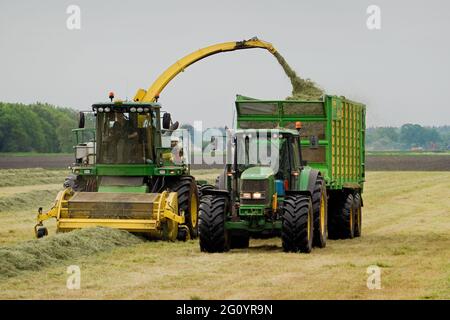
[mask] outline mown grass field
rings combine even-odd
[[[330,241],[325,249],[314,249],[311,254],[282,253],[280,239],[251,240],[249,249],[231,251],[225,254],[200,254],[197,241],[167,243],[161,242],[142,241],[127,247],[119,247],[96,253],[63,260],[37,271],[23,271],[18,276],[0,279],[0,299],[114,299],[333,299],[450,299],[450,172],[368,172],[364,196],[363,235],[358,239]],[[67,170],[22,169],[0,170],[0,247],[10,247],[33,238],[34,220],[38,206],[49,207],[66,174]],[[66,270],[69,265],[78,265],[81,269],[81,290],[70,290],[66,288],[67,275]],[[381,272],[381,290],[369,290],[366,285],[368,266],[379,265]],[[198,179],[214,180],[217,170],[194,172]],[[54,227],[49,227],[50,233],[54,233]]]

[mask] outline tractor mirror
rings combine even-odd
[[[79,115],[78,128],[84,128],[85,126],[85,116],[84,112],[79,112]]]
[[[169,129],[170,127],[171,121],[171,117],[170,113],[164,113],[163,115],[163,119],[162,123],[163,129]]]

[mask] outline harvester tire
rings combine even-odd
[[[362,206],[361,195],[357,192],[354,197],[353,208],[354,208],[355,220],[355,224],[354,235],[355,237],[359,237],[361,236],[362,228]]]
[[[205,195],[201,200],[199,210],[199,242],[201,251],[210,253],[221,252],[225,252],[229,250],[229,246],[228,233],[225,228],[225,221],[227,206],[227,200],[223,197],[209,195]]]
[[[332,202],[331,209],[329,216],[329,237],[333,239],[346,239],[354,237],[355,224],[353,203],[354,199],[352,193],[344,193],[339,196],[334,198]]]
[[[36,234],[37,238],[41,238],[48,235],[48,232],[47,228],[43,227],[39,227],[41,228],[38,228]]]
[[[170,189],[178,194],[178,209],[184,211],[185,219],[185,223],[189,229],[191,239],[195,239],[198,235],[198,208],[199,200],[197,186],[193,177],[189,176],[181,176],[175,181],[170,185]],[[195,211],[197,212],[190,212]]]
[[[296,195],[292,196],[287,196],[284,201],[283,208],[282,225],[281,234],[283,250],[286,252],[297,252],[308,253],[312,251],[313,235],[313,212],[312,203],[310,197],[303,195]]]
[[[317,178],[312,196],[312,201],[314,216],[314,226],[313,241],[313,245],[317,247],[324,248],[326,245],[328,234],[327,218],[328,210],[328,204],[326,188],[325,183],[322,176],[318,176]]]

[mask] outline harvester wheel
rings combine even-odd
[[[225,228],[225,219],[227,207],[227,203],[225,198],[211,195],[207,195],[201,198],[199,213],[199,242],[201,251],[210,253],[219,252],[224,252],[229,250],[229,246],[228,233]]]
[[[287,196],[284,201],[281,233],[282,241],[282,245],[285,252],[299,252],[308,253],[312,251],[313,235],[313,212],[312,203],[310,197],[303,195],[295,195],[293,196]]]
[[[351,193],[344,193],[333,200],[329,217],[329,232],[330,238],[335,239],[345,239],[354,237],[355,223],[355,217],[353,203],[354,199]]]
[[[41,238],[48,235],[48,231],[46,227],[39,227],[36,232],[36,234],[37,238]]]
[[[178,194],[178,206],[179,210],[183,210],[185,217],[185,222],[189,229],[191,239],[195,239],[198,235],[198,214],[199,200],[197,186],[193,177],[189,176],[182,176],[177,180],[170,185],[170,189]]]
[[[324,248],[326,244],[328,233],[327,219],[328,209],[328,204],[326,188],[324,181],[322,176],[318,176],[315,185],[314,191],[312,197],[312,201],[314,216],[314,224],[313,245],[317,247]]]
[[[362,210],[361,195],[357,192],[354,197],[353,208],[354,208],[355,218],[355,224],[354,235],[355,237],[359,237],[361,236],[362,226]]]

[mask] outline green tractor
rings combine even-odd
[[[87,227],[100,226],[115,228],[146,235],[151,238],[170,240],[196,238],[198,231],[198,192],[195,180],[190,174],[190,168],[184,159],[182,146],[173,143],[171,136],[178,127],[178,122],[172,123],[169,112],[161,114],[161,106],[157,103],[115,101],[110,103],[99,103],[92,106],[92,113],[95,125],[89,129],[85,124],[87,118],[85,113],[80,113],[79,129],[74,129],[77,143],[75,147],[75,162],[71,169],[71,174],[64,183],[64,190],[59,192],[50,210],[44,213],[40,207],[35,230],[37,238],[48,234],[47,230],[43,225],[43,221],[55,217],[57,232],[63,232]]]
[[[232,139],[233,163],[226,166],[224,174],[219,177],[217,188],[204,188],[200,202],[199,219],[200,249],[206,252],[223,252],[233,248],[248,248],[250,237],[260,237],[281,235],[283,249],[288,252],[300,252],[309,253],[314,245],[325,248],[327,237],[327,198],[324,180],[319,171],[303,164],[298,131],[287,129],[267,130],[237,130]],[[261,149],[267,150],[278,165],[268,165],[267,159],[259,158]]]

